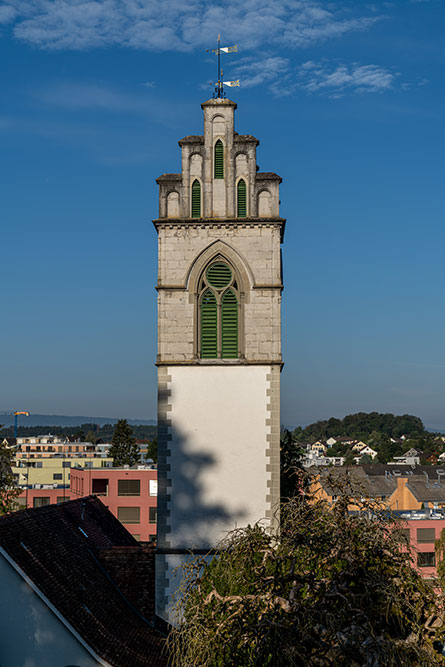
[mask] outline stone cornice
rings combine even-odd
[[[278,217],[264,218],[254,218],[247,217],[245,218],[159,218],[152,221],[156,229],[163,228],[190,228],[197,229],[205,227],[224,229],[230,227],[279,227],[281,231],[280,236],[281,242],[283,242],[286,219]]]

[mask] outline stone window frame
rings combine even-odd
[[[198,220],[203,217],[203,183],[202,179],[198,176],[190,177],[189,196],[189,215],[191,220]],[[192,189],[194,181],[198,181],[200,185],[200,214],[199,218],[194,218],[192,214]]]
[[[226,142],[224,136],[219,135],[214,137],[213,141],[212,160],[212,181],[225,181],[227,172],[226,156],[227,150]],[[215,178],[216,160],[216,145],[219,140],[222,144],[223,150],[223,178]]]
[[[241,310],[241,302],[237,272],[229,261],[222,257],[216,257],[209,262],[204,268],[199,279],[198,304],[197,322],[198,326],[198,344],[197,355],[199,359],[212,360],[216,360],[239,359],[241,355],[240,332]],[[201,316],[202,300],[205,294],[210,291],[216,299],[216,309],[217,315],[216,324],[217,346],[217,357],[202,357],[202,351],[201,346],[202,340],[201,331],[202,325]],[[238,353],[237,357],[223,357],[223,322],[222,315],[223,301],[225,296],[228,292],[232,292],[236,296],[238,314],[237,331],[237,343]],[[211,284],[206,274],[209,268],[213,265],[219,262],[226,264],[230,269],[232,273],[232,277],[229,283],[222,288],[218,288]]]
[[[250,213],[249,188],[249,180],[247,175],[241,175],[235,179],[235,200],[236,198],[235,205],[236,216],[238,219],[238,185],[241,180],[245,181],[246,189],[246,216],[239,219],[244,219],[248,217]]]
[[[181,197],[180,193],[178,189],[174,187],[172,187],[167,191],[165,193],[165,217],[168,218],[168,200],[169,196],[173,193],[176,193],[178,196],[178,203],[179,213],[181,209]],[[190,187],[190,192],[191,190],[191,185]],[[201,188],[202,190],[202,186],[201,184]],[[202,200],[202,196],[201,194],[201,198]]]
[[[261,193],[266,192],[267,192],[270,198],[270,202],[272,203],[273,201],[273,197],[272,193],[269,188],[265,187],[262,187],[257,191],[256,196],[256,200],[257,212],[258,218],[265,218],[273,217],[272,211],[270,216],[261,216],[260,213],[260,208],[259,204],[260,198]]]
[[[237,251],[224,241],[218,240],[208,246],[195,258],[190,267],[186,281],[189,294],[189,301],[194,304],[194,359],[203,364],[215,362],[222,363],[236,363],[245,360],[245,306],[249,301],[250,291],[254,285],[253,275],[246,261],[241,257]],[[232,270],[238,286],[238,359],[223,359],[219,357],[213,360],[200,358],[200,310],[199,303],[201,278],[209,266],[216,261],[222,261],[227,263]]]

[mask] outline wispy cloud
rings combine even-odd
[[[362,65],[355,63],[349,65],[345,64],[335,64],[328,62],[315,62],[309,61],[301,65],[297,73],[297,80],[295,85],[310,93],[325,92],[331,97],[339,97],[348,91],[358,93],[380,93],[393,88],[395,79],[399,75],[386,68],[374,64]]]
[[[289,47],[304,47],[351,32],[367,30],[383,17],[379,15],[364,15],[359,6],[351,6],[347,12],[340,4],[323,2],[319,0],[246,0],[241,3],[236,0],[89,0],[4,0],[0,13],[0,20],[12,22],[15,37],[45,49],[85,49],[93,47],[117,45],[143,49],[181,51],[210,45],[214,42],[216,25],[223,33],[225,39],[238,42],[246,49],[262,45],[280,44]]]
[[[267,84],[272,92],[278,96],[287,96],[295,94],[299,91],[303,91],[309,94],[318,93],[333,98],[340,97],[347,93],[380,93],[394,88],[396,79],[400,74],[378,65],[353,63],[349,64],[326,60],[315,62],[310,60],[295,68],[289,59],[275,56],[271,54],[265,54],[262,59],[245,58],[234,70],[234,77],[240,78],[242,87],[250,87]],[[411,83],[402,83],[399,88],[403,90],[412,88]]]
[[[261,84],[276,81],[280,76],[287,75],[290,70],[290,63],[289,59],[270,55],[259,60],[245,59],[240,61],[238,65],[234,68],[233,73],[234,78],[241,78],[243,88],[253,87]]]

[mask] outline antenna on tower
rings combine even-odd
[[[221,99],[225,97],[224,89],[224,85],[231,87],[240,86],[239,80],[231,81],[223,81],[223,70],[221,67],[221,53],[232,53],[238,51],[237,45],[226,47],[220,47],[221,39],[221,34],[218,32],[217,41],[217,49],[207,49],[206,52],[210,52],[217,54],[217,81],[215,85],[215,91],[213,97],[216,98]]]

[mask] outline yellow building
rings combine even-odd
[[[70,486],[70,468],[74,466],[89,469],[112,467],[113,459],[102,455],[85,454],[80,456],[54,456],[50,457],[46,456],[23,459],[16,460],[15,465],[11,468],[19,486],[25,487],[37,485],[62,486]]]

